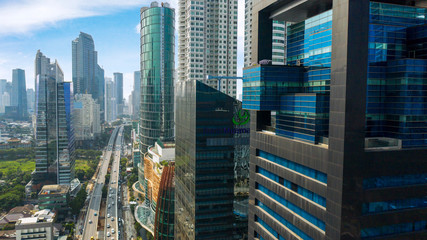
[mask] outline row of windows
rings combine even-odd
[[[302,165],[288,160],[274,155],[270,153],[259,150],[257,151],[259,151],[257,155],[268,160],[276,163],[286,168],[290,169],[306,176],[317,180],[326,184],[327,182],[327,175],[324,173],[308,167]]]
[[[256,168],[256,172],[261,174],[266,177],[284,186],[288,189],[298,193],[303,196],[320,205],[324,207],[326,207],[326,200],[325,198],[302,187],[297,185],[296,184],[284,179],[281,177],[265,169],[258,166]]]
[[[374,237],[405,233],[413,232],[417,231],[426,230],[427,228],[427,221],[416,221],[418,222],[414,222],[398,224],[384,226],[372,228],[366,228],[361,230],[361,237],[364,238]]]
[[[426,184],[427,184],[427,173],[425,174],[411,174],[405,175],[391,176],[387,176],[377,177],[366,179],[363,180],[363,188],[366,189],[384,188],[389,187],[399,187],[411,185]]]
[[[315,226],[324,231],[325,231],[325,223],[304,210],[295,205],[271,190],[258,183],[256,183],[256,188],[268,196],[273,199],[279,204],[285,207],[291,211],[295,214],[303,218]]]
[[[419,208],[427,207],[427,196],[419,198],[401,199],[389,201],[363,203],[362,208],[362,214],[366,214],[384,212],[400,210],[404,209]]]
[[[292,224],[280,215],[265,205],[257,199],[256,198],[255,205],[258,206],[265,211],[273,218],[274,218],[278,221],[285,226],[295,234],[305,240],[314,240],[301,230]]]

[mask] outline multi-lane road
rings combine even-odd
[[[102,195],[102,189],[104,185],[105,180],[105,176],[108,171],[109,164],[112,154],[116,154],[114,150],[115,150],[117,145],[118,139],[120,139],[120,145],[122,142],[122,137],[117,137],[123,135],[123,127],[118,127],[114,129],[114,130],[110,138],[106,151],[104,153],[101,164],[100,163],[99,171],[95,180],[93,190],[89,195],[90,199],[83,229],[82,239],[86,240],[95,239],[100,239],[98,235],[97,226],[98,228],[98,221],[100,210]]]
[[[119,199],[121,190],[119,187],[120,161],[121,157],[123,138],[123,127],[121,127],[116,140],[116,143],[113,154],[113,161],[111,166],[110,179],[108,191],[107,204],[106,202],[107,209],[106,213],[104,235],[104,239],[117,240],[119,239],[119,220],[121,216],[121,212],[118,211]]]

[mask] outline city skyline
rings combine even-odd
[[[133,89],[133,72],[139,70],[139,16],[140,7],[149,5],[151,1],[140,1],[128,0],[126,1],[110,1],[101,8],[96,6],[96,2],[92,3],[86,3],[79,1],[72,1],[67,11],[54,4],[49,5],[45,3],[37,2],[39,10],[48,12],[57,11],[63,12],[63,16],[56,15],[40,17],[32,16],[26,21],[18,21],[17,17],[6,13],[15,10],[17,16],[22,16],[26,14],[34,14],[28,10],[37,3],[18,1],[13,4],[0,3],[0,13],[5,14],[0,18],[9,17],[0,23],[1,30],[0,43],[0,79],[7,79],[10,83],[12,78],[11,70],[17,68],[25,69],[26,75],[26,87],[34,89],[34,54],[39,49],[47,55],[60,62],[64,72],[64,81],[72,82],[72,58],[70,42],[81,32],[89,33],[95,41],[98,54],[98,63],[105,71],[105,77],[113,77],[113,72],[122,72],[124,76],[123,95],[127,100]],[[244,34],[244,2],[239,0],[238,33],[238,42],[243,42]],[[243,64],[243,43],[238,47],[237,62],[237,75],[241,76]],[[178,7],[177,0],[168,1],[173,9]],[[178,44],[177,32],[175,32],[175,52],[177,53]],[[174,60],[177,64],[177,55]],[[14,23],[15,19],[20,23]]]

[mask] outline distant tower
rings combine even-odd
[[[114,77],[114,81],[115,95],[117,107],[117,116],[119,116],[123,114],[124,105],[123,96],[123,73],[121,73],[115,72],[117,73],[113,73]]]
[[[173,86],[174,60],[174,33],[175,11],[166,3],[160,7],[157,2],[152,2],[150,8],[145,7],[141,8],[141,103],[140,110],[141,114],[140,127],[140,138],[141,144],[140,149],[142,153],[147,152],[147,148],[155,143],[159,138],[163,141],[169,141],[174,139],[174,90]]]
[[[17,106],[18,110],[18,115],[17,113],[16,119],[21,120],[25,120],[28,118],[27,101],[26,86],[25,75],[25,71],[21,69],[13,69],[12,72],[12,89],[11,102],[11,106]]]

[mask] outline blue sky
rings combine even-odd
[[[98,52],[98,62],[104,69],[107,77],[112,77],[113,72],[124,72],[124,95],[127,99],[133,87],[133,72],[139,69],[140,56],[138,22],[139,24],[139,9],[144,6],[148,6],[151,1],[143,0],[72,0],[68,1],[46,0],[18,0],[14,1],[0,0],[0,79],[11,81],[12,69],[21,68],[26,71],[27,88],[34,88],[34,60],[36,52],[39,48],[51,61],[57,59],[64,72],[66,81],[71,81],[72,77],[71,68],[71,41],[78,37],[80,31],[88,33],[94,38],[95,48]],[[239,0],[238,72],[240,76],[243,63],[243,44],[244,0]],[[177,7],[177,0],[170,0],[172,7]]]

